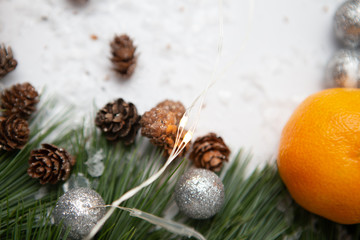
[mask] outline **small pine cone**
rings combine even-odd
[[[14,114],[16,114],[23,118],[28,118],[36,109],[36,105],[39,101],[38,94],[34,87],[30,83],[26,83],[13,85],[10,89],[6,89],[1,95],[1,107],[4,111],[4,115],[8,116]]]
[[[119,36],[115,36],[114,41],[110,43],[112,55],[111,61],[113,62],[114,68],[121,76],[126,77],[130,77],[134,71],[136,66],[137,61],[137,57],[135,56],[135,52],[136,48],[133,44],[133,42],[126,34]]]
[[[15,115],[11,115],[8,117],[0,117],[0,148],[7,151],[12,151],[18,149],[22,149],[23,147],[27,142],[29,138],[29,134],[30,132],[28,124],[28,122],[14,114]]]
[[[174,148],[178,126],[182,116],[185,112],[185,108],[180,102],[176,102],[169,100],[165,100],[149,111],[144,113],[140,122],[142,135],[148,137],[153,144],[160,147],[164,149],[164,155],[166,156],[170,155],[173,148]],[[184,155],[189,148],[189,143],[181,153],[180,156]],[[179,138],[181,139],[184,137],[185,133]]]
[[[137,114],[137,110],[134,104],[130,103],[126,103],[121,97],[113,102],[106,104],[102,109],[98,111],[95,121],[96,125],[101,129],[105,136],[109,141],[122,141],[125,145],[129,145],[133,143],[135,139],[140,126],[139,122],[141,117]]]
[[[38,178],[41,184],[51,183],[52,184],[56,184],[59,180],[66,181],[70,175],[71,168],[75,165],[76,161],[74,157],[72,156],[64,149],[51,144],[42,144],[42,148],[38,149],[32,151],[30,155],[29,164],[30,165],[27,171],[29,176],[33,178]]]
[[[1,44],[0,47],[0,78],[4,77],[7,74],[15,69],[17,65],[17,61],[13,58],[13,55],[11,47],[6,48],[4,44]]]
[[[228,159],[230,152],[229,148],[226,145],[221,137],[219,137],[214,133],[210,133],[202,137],[197,138],[193,144],[193,148],[191,152],[189,157],[194,163],[196,167],[204,168],[216,172],[220,171],[222,167],[224,161],[228,161]]]

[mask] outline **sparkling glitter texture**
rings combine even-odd
[[[339,87],[352,88],[356,88],[360,86],[359,81],[360,83],[360,52],[356,50],[347,50],[343,49],[338,51],[330,60],[327,67],[326,74],[326,87]]]
[[[360,0],[349,0],[344,3],[340,6],[336,12],[335,17],[335,33],[338,38],[344,45],[348,47],[355,48],[360,45],[360,18],[359,14],[360,10]]]
[[[190,169],[180,178],[176,185],[175,190],[175,200],[180,210],[190,218],[199,219],[206,219],[211,217],[221,210],[224,202],[224,187],[219,177],[214,173],[206,169]]]
[[[55,223],[58,224],[63,220],[64,228],[70,227],[71,229],[68,235],[70,239],[81,239],[88,235],[90,231],[101,217],[106,213],[105,208],[89,208],[105,204],[100,195],[95,191],[89,188],[77,188],[70,190],[60,197],[53,212],[53,215]]]

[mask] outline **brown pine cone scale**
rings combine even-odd
[[[11,47],[6,48],[4,44],[1,44],[0,47],[0,78],[4,77],[7,74],[15,69],[17,65],[17,61],[13,58],[13,55]]]
[[[217,172],[221,170],[224,161],[228,162],[228,158],[230,154],[230,150],[226,145],[221,137],[219,137],[214,133],[210,133],[202,137],[197,138],[193,144],[193,148],[191,152],[189,157],[194,163],[196,167],[208,169]]]
[[[29,167],[27,171],[29,176],[33,178],[38,178],[41,184],[49,183],[54,184],[61,180],[63,181],[67,180],[70,175],[71,169],[75,164],[76,162],[75,158],[72,156],[64,149],[51,144],[42,144],[42,148],[31,151],[29,162]]]
[[[106,104],[103,108],[98,111],[95,121],[96,126],[100,128],[104,134],[107,140],[112,141],[122,141],[126,145],[132,144],[135,140],[138,131],[140,127],[139,123],[141,116],[138,115],[137,110],[134,104],[125,102],[121,97],[113,102]]]
[[[36,109],[36,105],[39,101],[38,94],[34,87],[30,83],[26,83],[13,85],[10,89],[6,89],[1,95],[1,108],[5,116],[10,116],[8,115],[16,114],[24,118],[28,118]]]
[[[12,151],[18,149],[22,149],[27,142],[28,142],[30,130],[29,129],[28,123],[25,119],[20,118],[16,115],[12,115],[8,117],[0,117],[0,148],[7,151]]]
[[[115,36],[113,42],[110,43],[111,48],[112,56],[111,60],[114,66],[114,68],[121,76],[126,77],[130,77],[133,73],[135,69],[137,61],[137,58],[135,54],[136,47],[133,45],[133,41],[126,35],[124,34],[119,36]]]
[[[144,113],[140,122],[141,126],[141,134],[149,138],[151,143],[163,149],[164,149],[164,155],[169,157],[174,147],[179,123],[182,117],[185,112],[185,108],[181,102],[177,102],[169,100],[165,100],[149,111]],[[180,156],[183,156],[189,148],[189,143],[185,148],[180,154]],[[186,133],[185,130],[183,135],[179,137],[181,141]]]

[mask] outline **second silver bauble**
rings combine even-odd
[[[186,215],[191,218],[198,219],[205,219],[209,218],[213,216],[220,211],[224,203],[224,188],[223,184],[218,176],[214,173],[206,169],[198,169],[194,168],[189,170],[180,178],[175,187],[175,200],[180,210]]]
[[[100,195],[95,191],[89,188],[76,188],[70,190],[60,197],[53,212],[53,215],[55,223],[58,224],[62,222],[64,230],[70,227],[70,231],[68,237],[71,239],[81,239],[87,236],[98,221],[104,216],[105,212],[105,208],[95,206],[103,206],[104,202]]]
[[[360,79],[360,52],[356,50],[351,50],[343,49],[335,53],[329,61],[326,70],[326,87],[336,87],[351,88],[355,88],[359,87]]]
[[[342,4],[337,10],[335,16],[335,25],[334,27],[336,36],[346,47],[355,48],[360,46],[360,19],[359,15],[360,9],[360,0],[349,0]]]

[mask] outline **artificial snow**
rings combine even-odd
[[[75,116],[72,121],[81,123],[83,118],[93,117],[93,113],[108,102],[120,97],[135,104],[141,114],[165,99],[179,100],[188,106],[210,81],[216,65],[219,34],[219,12],[218,1],[190,0],[176,1],[154,0],[91,0],[83,6],[74,6],[69,0],[0,0],[0,41],[11,46],[19,66],[1,81],[2,87],[8,87],[15,83],[28,81],[38,89],[45,89],[46,94],[55,95],[61,100],[56,107],[63,108],[73,104]],[[241,148],[252,152],[254,157],[251,164],[255,166],[276,158],[278,141],[283,127],[294,108],[308,95],[323,89],[324,72],[327,61],[337,48],[334,40],[332,27],[334,11],[343,2],[339,0],[305,0],[299,1],[277,0],[270,1],[262,0],[251,1],[223,0],[224,42],[215,84],[208,92],[195,137],[211,132],[219,133],[235,154]],[[115,35],[125,33],[134,39],[139,59],[134,75],[128,80],[121,79],[112,69],[109,44]],[[252,13],[251,2],[255,7]]]

